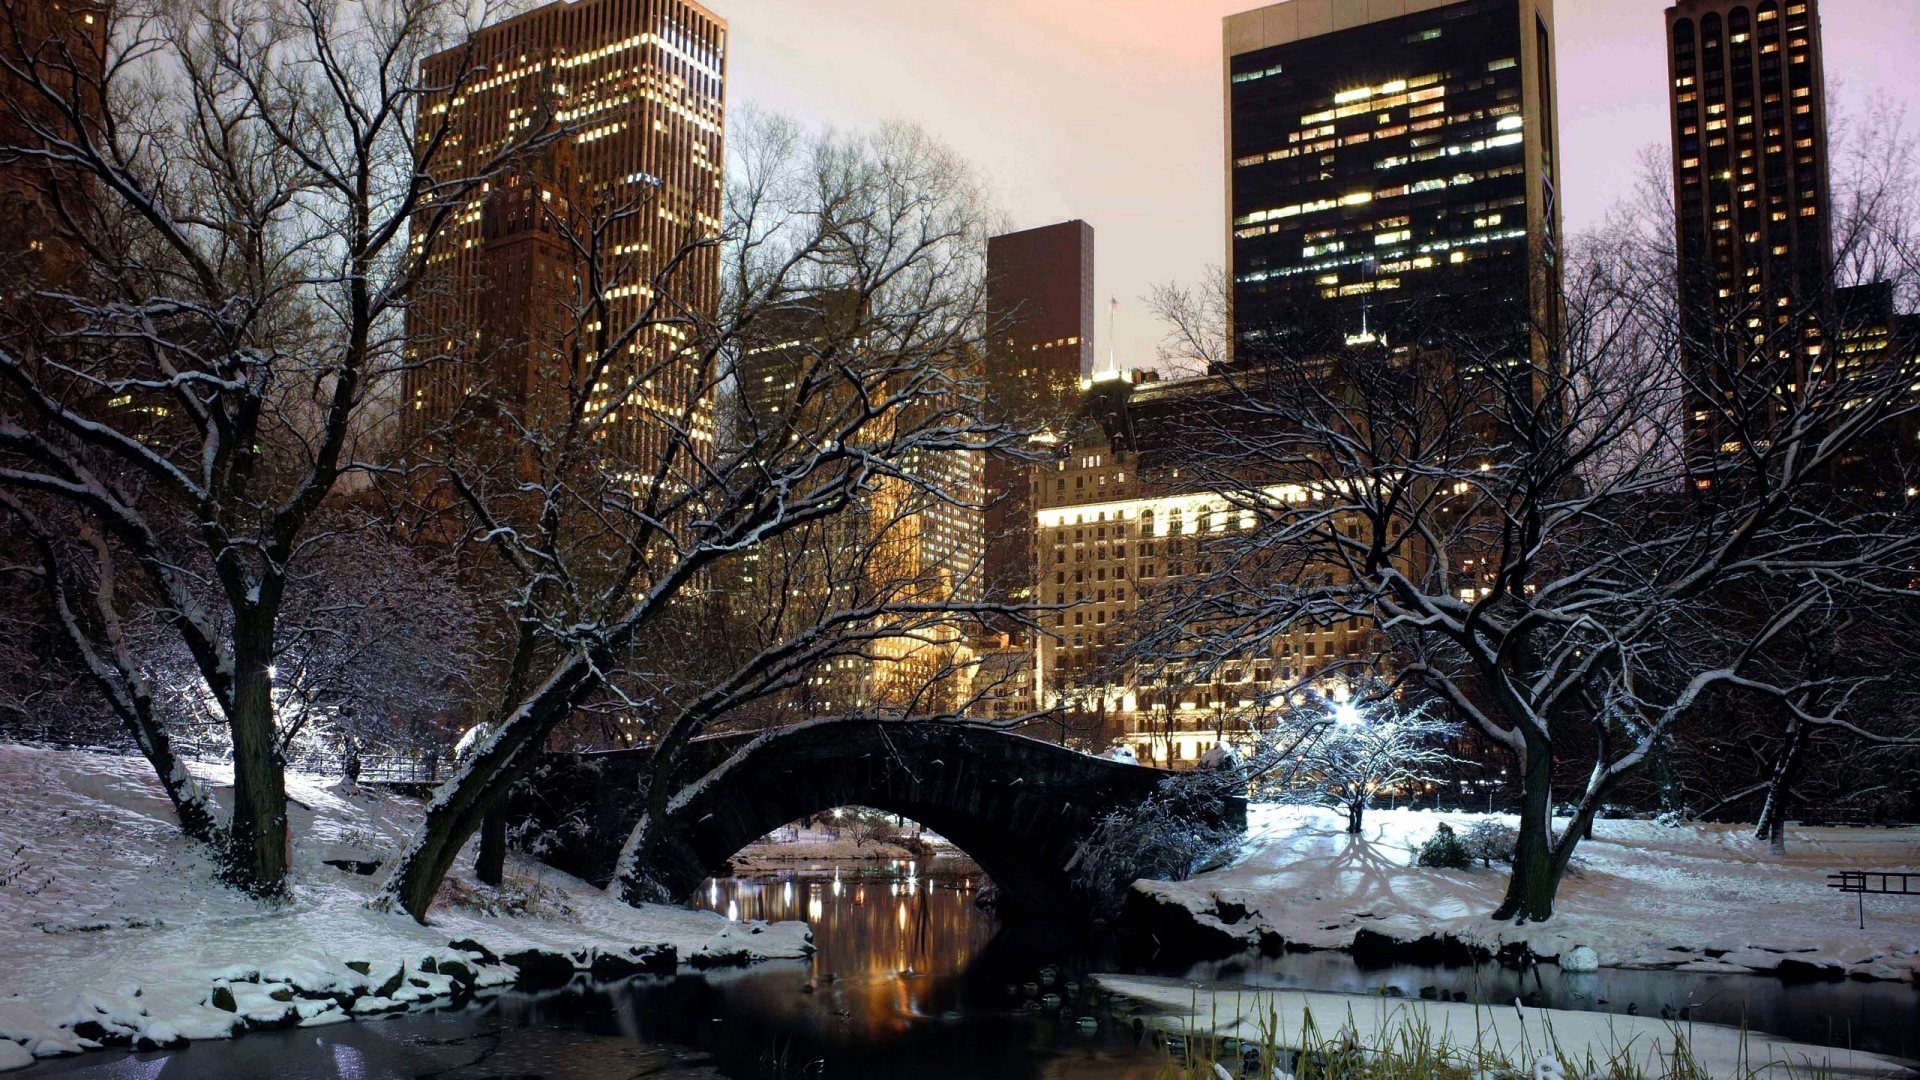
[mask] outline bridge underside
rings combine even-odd
[[[646,869],[648,876],[676,898],[690,896],[705,878],[723,872],[730,856],[779,826],[837,806],[862,805],[911,818],[950,839],[983,867],[1006,906],[1039,911],[1076,912],[1085,908],[1067,867],[1082,837],[1107,813],[1142,802],[1168,774],[1161,770],[1101,759],[996,729],[957,724],[856,720],[812,723],[772,735],[735,754],[677,805]],[[536,851],[545,861],[604,886],[611,878],[619,851],[640,817],[647,755],[642,751],[555,758],[541,768],[514,802],[513,816],[533,819],[544,839]],[[1222,808],[1222,817],[1244,824],[1244,801]]]

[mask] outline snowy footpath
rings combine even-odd
[[[1576,874],[1563,883],[1555,916],[1545,923],[1517,926],[1487,919],[1505,891],[1504,868],[1458,871],[1415,867],[1415,852],[1443,820],[1463,832],[1477,815],[1403,810],[1369,811],[1360,837],[1347,836],[1342,815],[1321,808],[1257,804],[1251,807],[1248,835],[1237,862],[1184,882],[1138,882],[1146,898],[1189,912],[1195,925],[1254,947],[1348,948],[1366,931],[1400,943],[1439,935],[1494,952],[1525,947],[1536,958],[1615,967],[1710,973],[1764,972],[1795,978],[1842,977],[1914,981],[1920,969],[1920,897],[1866,897],[1866,929],[1857,927],[1855,897],[1828,889],[1826,875],[1840,870],[1920,870],[1920,829],[1789,828],[1786,855],[1775,855],[1744,826],[1602,820],[1575,853]]]
[[[249,1029],[324,1024],[401,1012],[519,982],[564,980],[579,970],[606,976],[805,955],[812,946],[804,923],[731,923],[720,915],[661,906],[632,908],[575,879],[534,863],[509,860],[508,880],[498,890],[473,885],[470,844],[426,926],[364,907],[383,877],[357,873],[355,865],[390,859],[419,822],[419,803],[317,777],[289,775],[296,882],[284,903],[257,902],[216,883],[206,854],[181,836],[147,763],[135,757],[0,745],[0,1070],[101,1045],[170,1046],[185,1040],[232,1037]],[[219,792],[232,778],[217,767],[194,769]]]
[[[1671,1023],[1645,1017],[1550,1010],[1518,1006],[1485,1006],[1274,989],[1199,989],[1178,980],[1131,976],[1096,975],[1099,987],[1149,1010],[1142,1018],[1166,1032],[1232,1038],[1250,1046],[1295,1050],[1345,1044],[1408,1055],[1410,1045],[1429,1048],[1460,1064],[1507,1066],[1481,1073],[1504,1075],[1516,1066],[1537,1076],[1566,1077],[1562,1062],[1571,1062],[1579,1075],[1705,1076],[1730,1080],[1772,1077],[1895,1077],[1908,1075],[1902,1064],[1873,1054],[1800,1044],[1721,1026]]]

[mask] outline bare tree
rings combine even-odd
[[[967,667],[949,648],[955,626],[978,625],[991,609],[967,596],[968,566],[900,566],[898,529],[943,509],[977,509],[954,464],[1020,442],[1012,431],[981,421],[974,357],[981,331],[982,200],[959,161],[912,129],[887,128],[871,135],[811,137],[770,118],[731,138],[726,217],[717,231],[688,230],[681,251],[649,266],[624,261],[601,242],[618,215],[654,212],[645,201],[607,205],[556,199],[552,226],[591,285],[554,296],[558,316],[541,343],[560,390],[548,410],[519,412],[528,450],[508,478],[451,455],[439,467],[471,530],[486,542],[511,589],[505,600],[517,629],[508,692],[456,778],[441,787],[383,891],[382,903],[423,918],[457,853],[564,723],[595,703],[623,710],[636,744],[651,748],[646,815],[620,859],[618,886],[629,900],[660,899],[648,863],[672,802],[693,740],[758,708],[761,723],[804,718],[807,710],[776,708],[844,662],[877,663],[931,650],[907,692],[886,702],[829,699],[832,712],[957,718],[965,697],[932,691]],[[706,640],[729,604],[707,590],[745,581],[750,632],[662,679],[656,642]],[[617,422],[643,424],[651,447],[644,461],[601,468],[596,433]],[[720,248],[723,286],[717,311],[684,301],[693,251]],[[793,308],[832,293],[845,298],[832,317],[791,333]],[[632,285],[648,301],[629,314],[605,299]],[[719,412],[731,437],[713,439],[703,418]],[[647,392],[670,376],[687,392],[674,397]]]
[[[1441,767],[1455,762],[1445,744],[1458,728],[1429,701],[1406,707],[1387,686],[1377,684],[1356,691],[1345,700],[1320,700],[1282,714],[1279,727],[1295,748],[1291,755],[1282,759],[1291,788],[1308,792],[1314,800],[1345,812],[1348,833],[1360,833],[1365,812],[1382,793],[1400,794],[1438,780]]]
[[[1862,595],[1909,598],[1919,536],[1910,499],[1838,500],[1830,497],[1850,458],[1915,415],[1909,377],[1897,350],[1863,353],[1857,365],[1815,367],[1807,378],[1756,380],[1754,366],[1717,362],[1681,336],[1668,290],[1629,238],[1600,238],[1580,250],[1551,318],[1528,322],[1535,348],[1496,347],[1453,331],[1441,311],[1404,345],[1335,347],[1309,355],[1243,355],[1221,372],[1215,407],[1189,422],[1186,480],[1230,494],[1254,526],[1208,537],[1215,569],[1159,592],[1160,615],[1137,647],[1146,654],[1200,664],[1302,622],[1366,619],[1391,641],[1399,676],[1425,685],[1516,758],[1523,792],[1516,868],[1496,918],[1547,919],[1571,854],[1609,793],[1667,743],[1676,723],[1716,689],[1741,688],[1798,709],[1815,680],[1767,667],[1761,658],[1805,619]],[[1683,401],[1717,401],[1726,447],[1690,445],[1674,422]],[[1553,831],[1555,764],[1588,760],[1565,830]],[[1730,606],[1765,585],[1788,591],[1791,601],[1746,625],[1723,618]],[[1822,290],[1755,349],[1792,351],[1827,294]],[[1175,311],[1174,325],[1204,325]]]
[[[434,0],[387,0],[343,6],[309,0],[138,2],[86,11],[86,26],[106,21],[99,35],[32,35],[33,2],[6,0],[0,12],[14,48],[0,51],[9,115],[22,137],[0,155],[50,178],[39,194],[61,242],[79,252],[84,273],[50,296],[36,333],[11,336],[0,349],[0,487],[13,502],[11,520],[33,534],[91,536],[79,560],[51,544],[46,583],[70,582],[62,624],[196,832],[204,796],[176,782],[185,775],[142,697],[146,674],[118,642],[128,603],[156,612],[189,656],[205,697],[229,729],[235,766],[234,804],[221,836],[229,878],[261,896],[281,892],[288,873],[286,814],[273,672],[290,584],[317,543],[316,516],[350,477],[379,471],[377,412],[391,405],[393,375],[409,362],[398,317],[420,275],[422,246],[520,146],[505,146],[498,160],[470,160],[462,175],[427,177],[413,163],[446,136],[432,116],[415,116],[421,60],[469,29],[464,17],[488,11]],[[525,143],[549,136],[536,124]]]

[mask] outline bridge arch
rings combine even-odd
[[[1106,814],[1144,801],[1169,774],[1163,770],[1099,758],[995,728],[969,724],[868,720],[817,722],[732,743],[717,739],[713,753],[728,752],[702,780],[678,799],[647,866],[648,875],[675,897],[690,897],[704,879],[722,871],[735,853],[779,826],[837,806],[860,805],[908,817],[945,836],[982,866],[1008,907],[1049,912],[1075,912],[1085,908],[1067,867],[1083,836]],[[526,794],[557,839],[541,857],[602,886],[611,879],[617,854],[640,819],[644,751],[574,757],[537,771]],[[1222,818],[1244,825],[1244,800],[1221,808]]]

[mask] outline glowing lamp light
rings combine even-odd
[[[1336,723],[1343,727],[1354,727],[1360,725],[1362,719],[1359,709],[1350,701],[1342,701],[1334,704],[1333,715]]]

